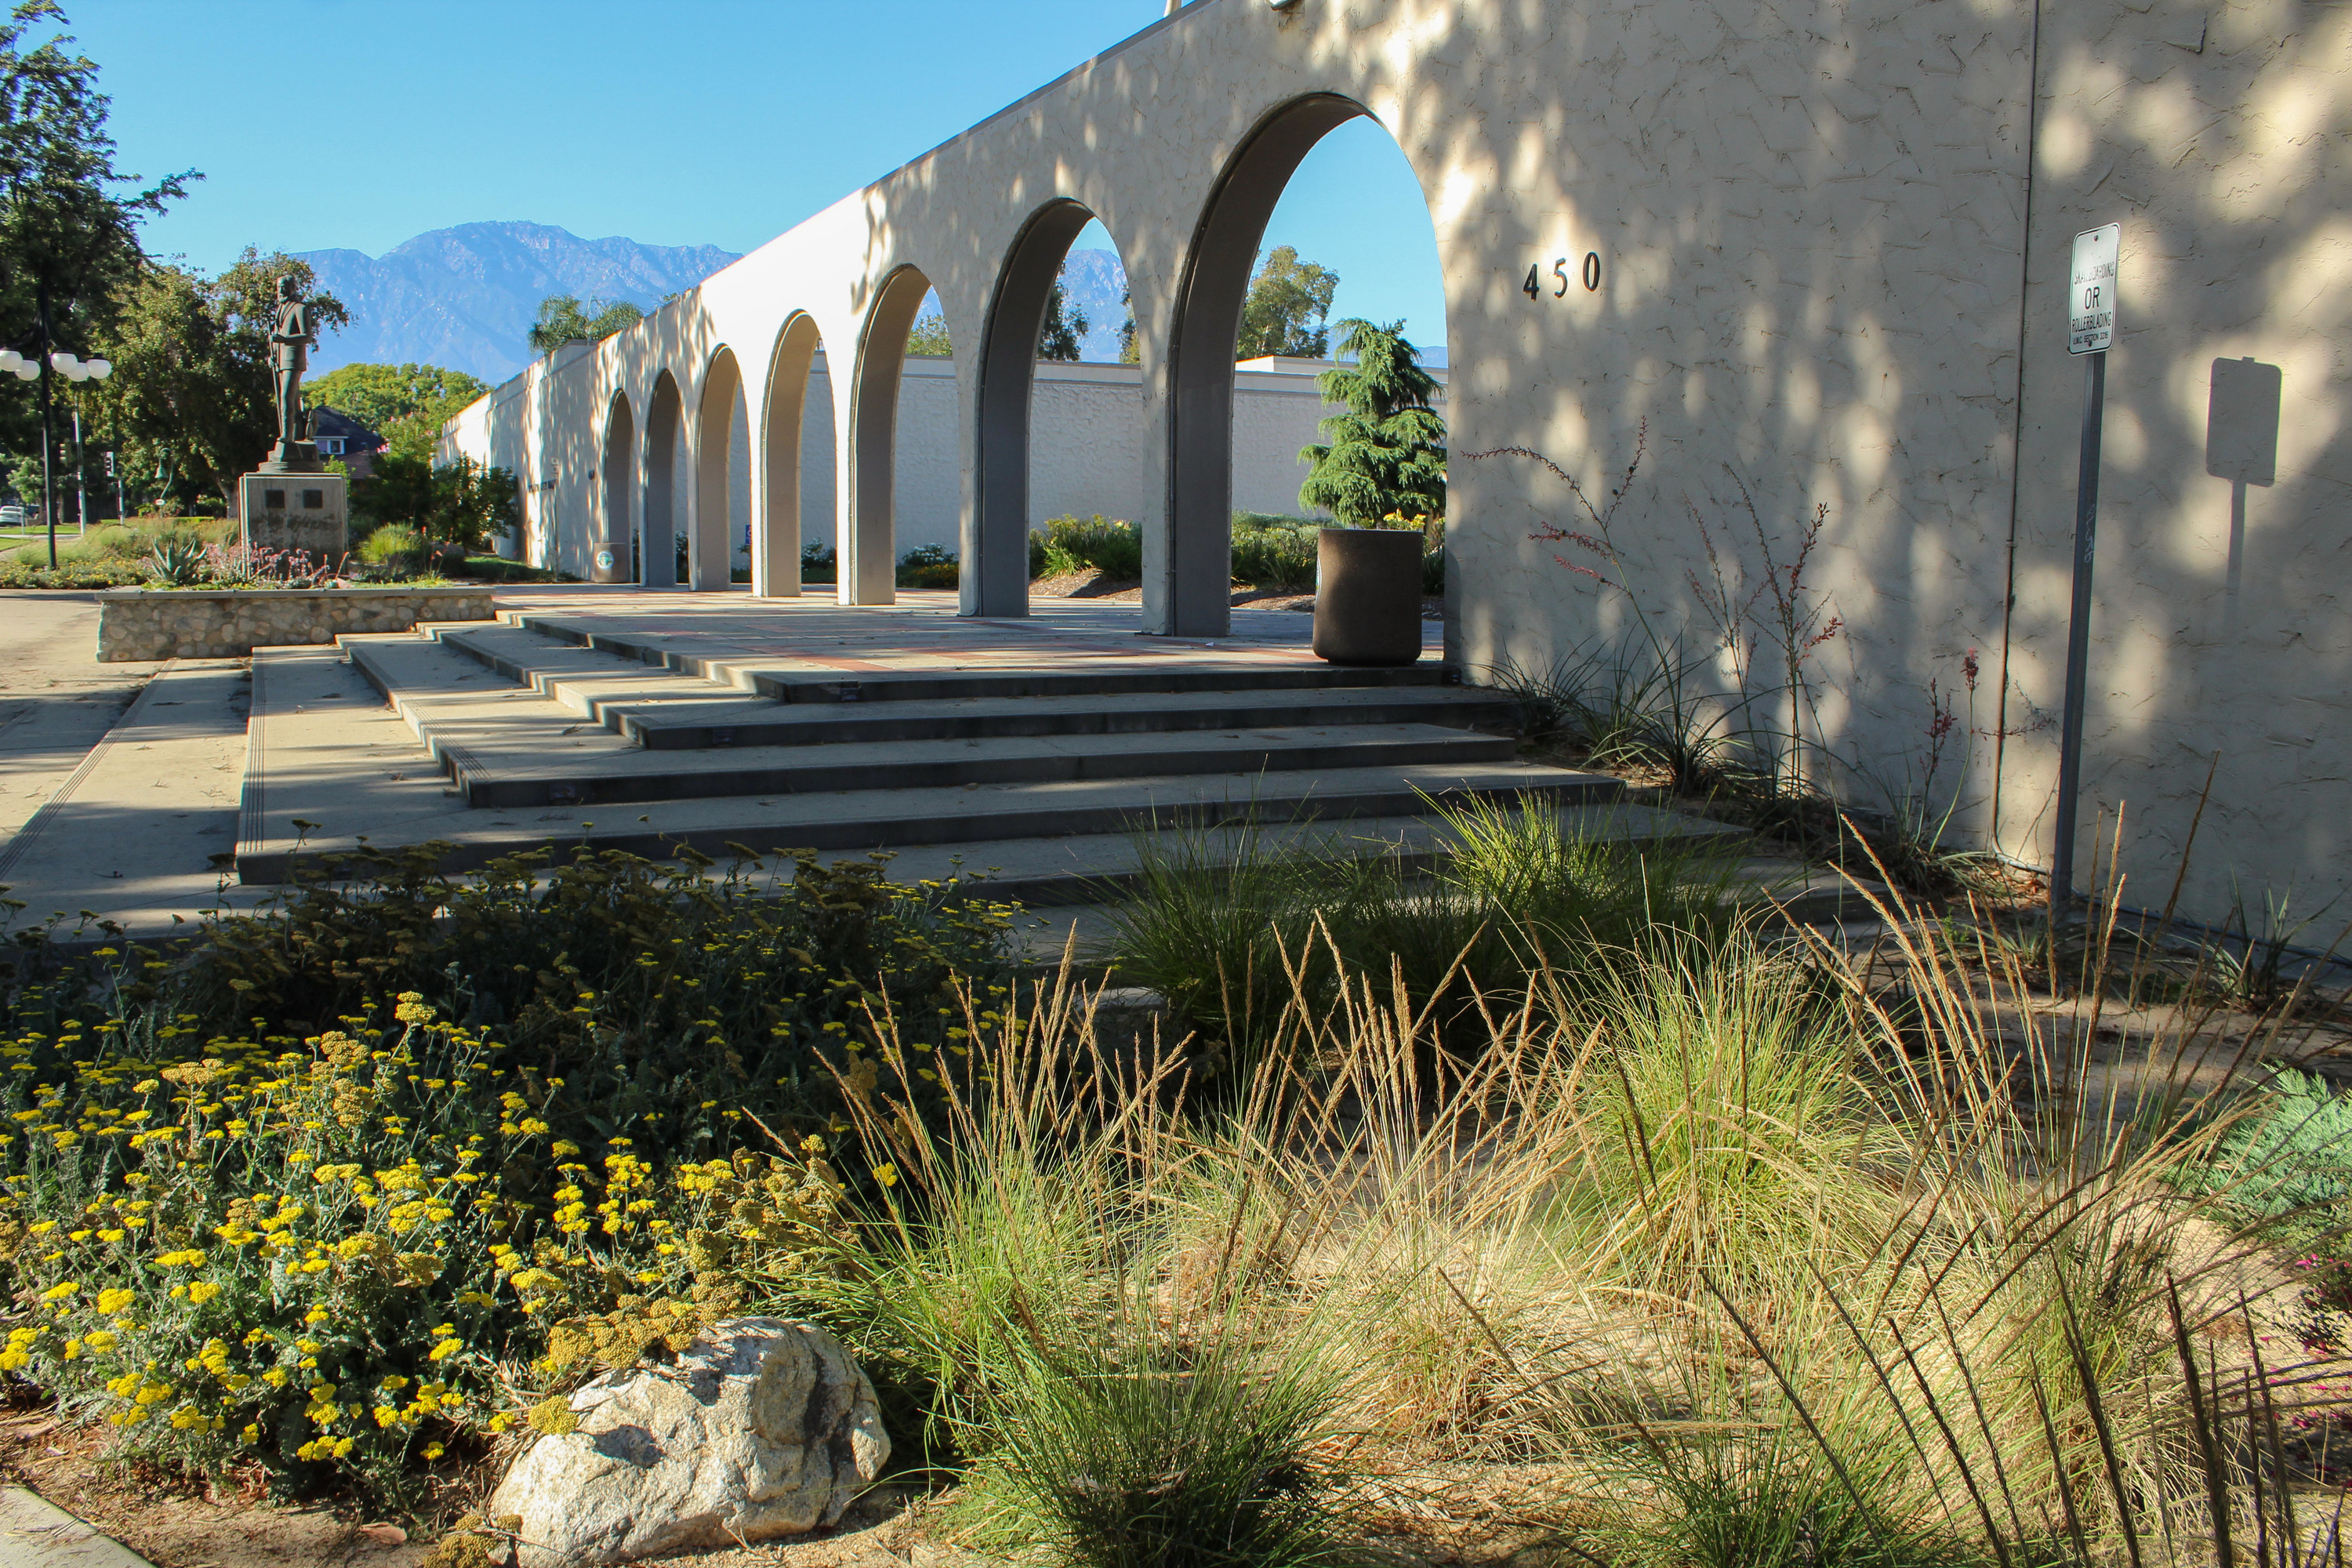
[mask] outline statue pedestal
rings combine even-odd
[[[306,551],[328,565],[335,563],[349,551],[348,480],[342,476],[330,473],[257,472],[241,477],[239,490],[242,542],[261,548]]]

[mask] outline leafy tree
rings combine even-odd
[[[136,223],[184,195],[194,172],[171,176],[142,191],[125,191],[137,181],[113,169],[114,142],[105,131],[109,99],[98,90],[96,63],[71,52],[72,37],[61,34],[29,48],[27,36],[37,24],[66,25],[56,0],[19,0],[0,27],[0,343],[34,350],[43,295],[48,301],[50,324],[60,345],[88,354],[146,261],[138,240]],[[37,403],[34,385],[11,381],[12,395],[0,397],[0,446],[39,453]]]
[[[1139,364],[1139,349],[1137,340],[1137,322],[1131,306],[1131,286],[1122,283],[1121,305],[1126,309],[1120,332],[1119,363],[1123,364]]]
[[[1418,363],[1419,351],[1402,337],[1402,321],[1385,327],[1354,319],[1342,321],[1342,353],[1355,361],[1322,374],[1318,382],[1325,401],[1341,405],[1346,411],[1320,422],[1330,444],[1307,446],[1299,455],[1312,468],[1299,492],[1302,508],[1328,511],[1346,526],[1377,526],[1392,514],[1442,518],[1445,504],[1445,424],[1430,404],[1439,385]]]
[[[0,455],[0,489],[28,506],[38,504],[42,475],[39,456],[36,453],[30,455]]]
[[[1084,308],[1069,303],[1064,280],[1057,279],[1052,289],[1035,356],[1041,361],[1076,362],[1082,358],[1082,339],[1092,324]]]
[[[268,335],[275,324],[277,282],[289,275],[309,294],[316,279],[309,264],[281,252],[265,256],[248,247],[238,262],[215,278],[164,264],[149,264],[121,302],[119,319],[101,344],[117,367],[111,378],[89,394],[102,411],[135,473],[159,468],[166,473],[165,494],[184,503],[207,491],[230,504],[237,479],[267,457],[278,428]],[[346,323],[349,312],[331,294],[310,294],[314,320],[323,330]]]
[[[934,312],[921,317],[914,322],[909,331],[906,352],[910,356],[931,357],[951,357],[953,350],[947,325],[942,314]]]
[[[353,483],[351,502],[355,520],[372,526],[395,522],[410,524],[432,542],[456,545],[470,554],[486,550],[492,536],[511,533],[520,518],[519,481],[511,469],[478,465],[464,458],[436,468],[428,458],[386,453],[380,456],[370,476]]]
[[[310,404],[332,407],[378,434],[384,434],[396,420],[427,415],[436,428],[454,413],[488,393],[490,387],[465,372],[414,363],[399,364],[353,363],[341,366],[305,384]]]
[[[1272,355],[1318,358],[1328,354],[1329,333],[1324,323],[1339,281],[1339,275],[1318,264],[1300,261],[1294,247],[1283,246],[1268,253],[1252,282],[1244,304],[1235,358],[1243,360]]]
[[[549,353],[573,340],[599,341],[638,322],[645,312],[627,300],[593,300],[585,306],[577,295],[562,294],[545,298],[540,304],[536,320],[527,336],[533,353]]]

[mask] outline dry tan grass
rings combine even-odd
[[[2173,1179],[2228,1131],[2245,1068],[2184,1072],[2213,1056],[2213,1019],[2180,1011],[2129,1071],[2093,1074],[2015,1005],[2025,978],[1954,928],[1886,907],[1892,945],[1873,955],[1767,944],[1753,934],[1637,964],[1596,999],[1535,981],[1522,996],[1486,998],[1486,1049],[1450,1058],[1397,985],[1358,973],[1332,1008],[1296,1005],[1246,1083],[1191,1085],[1180,1049],[1108,1051],[1094,1028],[1092,994],[1068,978],[1039,989],[1030,1016],[973,1031],[973,1057],[946,1076],[952,1112],[935,1131],[911,1111],[921,1059],[885,1047],[878,1075],[852,1071],[869,1159],[904,1172],[912,1194],[883,1250],[929,1275],[936,1300],[898,1325],[984,1384],[986,1352],[955,1337],[1014,1299],[1031,1334],[1143,1331],[1178,1345],[1241,1335],[1271,1364],[1316,1364],[1338,1390],[1321,1450],[1355,1481],[1364,1528],[1449,1539],[1484,1522],[1612,1562],[1830,1560],[1866,1541],[1888,1562],[2043,1560],[2206,1561],[2215,1547],[2200,1419],[2241,1432],[2262,1398],[2252,1352],[2268,1335],[2270,1386],[2335,1417],[2331,1358],[2294,1343],[2287,1281],[2240,1216]],[[2242,1533],[2255,1528],[2254,1468],[2243,1444],[2221,1459],[2226,1501]],[[982,1245],[998,1256],[995,1287],[958,1276]],[[986,1448],[984,1397],[963,1405],[967,1442]],[[1766,1516],[1787,1502],[1795,1535]],[[2245,1059],[2290,1043],[2276,1031]]]

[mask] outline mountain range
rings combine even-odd
[[[1128,308],[1124,300],[1126,280],[1123,267],[1115,252],[1102,249],[1071,250],[1065,259],[1063,279],[1067,304],[1086,312],[1089,326],[1081,337],[1083,357],[1087,361],[1116,362],[1119,359],[1121,332]]]
[[[373,258],[351,248],[299,253],[315,270],[318,287],[340,299],[352,313],[349,325],[325,335],[310,362],[321,373],[348,363],[423,363],[462,370],[495,385],[520,371],[531,356],[526,338],[543,298],[570,292],[587,300],[625,300],[646,309],[740,258],[713,246],[654,247],[619,237],[586,240],[557,226],[520,222],[480,222],[424,233]]]
[[[316,272],[318,287],[340,299],[352,313],[350,324],[327,335],[310,359],[319,373],[350,363],[421,363],[462,370],[495,385],[519,372],[530,358],[526,337],[543,299],[566,292],[588,300],[625,300],[646,309],[740,258],[713,246],[661,247],[616,237],[586,240],[557,226],[520,222],[478,222],[421,234],[376,258],[341,247],[299,253]],[[1104,248],[1071,250],[1064,272],[1067,300],[1088,318],[1082,353],[1089,361],[1117,362],[1126,313],[1124,271],[1117,253]],[[1424,363],[1443,364],[1441,349],[1424,354]]]

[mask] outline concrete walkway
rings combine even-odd
[[[0,1486],[0,1568],[151,1568],[147,1560],[22,1487]]]
[[[96,663],[98,605],[89,594],[20,592],[0,594],[0,845],[51,799],[154,673],[157,666]]]

